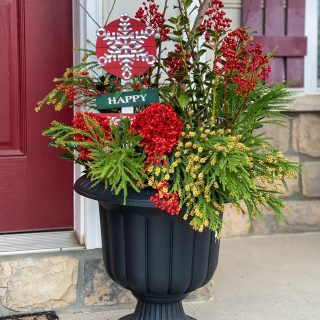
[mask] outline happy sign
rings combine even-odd
[[[159,102],[159,89],[149,89],[141,92],[133,91],[124,92],[120,95],[116,94],[106,94],[100,95],[96,97],[96,101],[98,110],[103,110],[133,106],[143,106],[148,105],[151,103],[155,103]]]

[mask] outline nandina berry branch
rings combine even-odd
[[[226,122],[226,126],[228,130],[230,128],[229,125],[228,113],[227,108],[227,81],[225,81],[224,84],[224,98],[223,105],[225,116]]]
[[[189,20],[187,24],[183,26],[184,31],[187,38],[187,42],[190,44],[190,48],[187,50],[184,49],[184,46],[182,46],[182,42],[180,37],[180,44],[183,49],[185,66],[186,70],[187,71],[188,71],[187,60],[187,56],[191,54],[193,64],[197,70],[198,73],[200,73],[199,66],[199,60],[196,53],[194,49],[194,41],[193,37],[192,39],[190,38],[194,36],[193,35],[191,31],[190,21]],[[178,4],[181,16],[188,16],[187,8],[186,7],[185,2],[183,2],[183,7],[181,1],[182,0],[178,0]],[[199,85],[201,86],[201,90],[204,91],[202,79],[199,79]],[[188,78],[190,82],[190,88],[192,83],[189,74],[187,74]],[[193,95],[191,98],[194,104],[194,100]]]
[[[242,103],[238,109],[236,114],[232,120],[231,123],[232,126],[238,117],[240,113],[244,107],[247,101],[250,91],[247,91]]]
[[[164,42],[160,40],[159,49],[158,66],[157,72],[155,80],[155,85],[158,87],[160,79],[161,73],[161,58],[163,50],[162,49],[162,42]],[[166,12],[168,8],[168,0],[166,0],[164,5],[163,16],[165,19]]]
[[[192,31],[193,35],[194,34],[196,30],[202,23],[204,19],[206,13],[210,7],[212,2],[212,0],[202,0],[204,1],[200,2],[200,6],[198,12],[198,13],[191,31]]]

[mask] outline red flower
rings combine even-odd
[[[73,124],[74,128],[89,132],[89,130],[85,122],[84,118],[84,114],[97,121],[99,121],[98,122],[105,133],[106,139],[110,138],[109,134],[110,130],[110,126],[109,119],[102,114],[86,112],[76,112],[73,118]],[[83,147],[80,147],[80,156],[82,160],[87,161],[89,161],[93,159],[91,159],[89,150]],[[91,138],[89,138],[81,134],[76,134],[74,138],[78,141],[91,142]]]
[[[169,185],[167,181],[161,181],[159,185],[157,187],[157,193],[153,196],[150,197],[150,200],[155,203],[156,207],[162,210],[167,212],[172,215],[178,215],[180,210],[179,205],[179,198],[177,193],[168,192],[167,190],[168,186]]]
[[[140,134],[144,137],[141,142],[144,147],[144,151],[147,156],[146,162],[149,163],[160,164],[161,160],[160,161],[161,156],[170,153],[176,145],[182,133],[183,125],[181,121],[170,105],[166,105],[159,103],[155,103],[138,113],[132,122],[131,128],[136,134]]]

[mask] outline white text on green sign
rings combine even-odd
[[[97,107],[99,110],[103,110],[119,108],[125,107],[136,106],[143,106],[148,105],[151,103],[159,103],[159,89],[147,89],[149,90],[144,90],[140,92],[134,91],[130,91],[124,92],[120,95],[114,93],[110,94],[106,94],[97,96],[96,99]]]

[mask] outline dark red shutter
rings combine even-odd
[[[304,57],[307,52],[307,39],[304,35],[305,15],[305,0],[265,0],[262,7],[263,2],[259,0],[243,0],[243,24],[252,30],[257,32],[256,41],[263,43],[266,52],[274,51],[274,58],[271,62],[272,72],[269,81],[293,81],[295,87],[303,87],[304,83]]]

